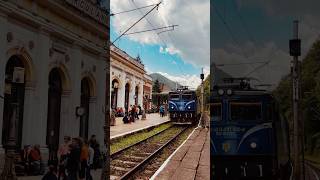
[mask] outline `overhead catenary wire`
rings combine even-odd
[[[165,42],[162,38],[158,33],[154,31],[154,32],[158,37],[164,46],[167,47],[166,43]],[[155,29],[154,25],[151,23],[147,17],[145,17],[145,19],[150,26],[154,29]],[[175,61],[175,59],[174,59],[172,54],[168,53],[169,56],[174,63]],[[182,70],[180,66],[176,64],[178,67],[178,68],[182,74],[185,74]],[[135,4],[134,0],[131,0],[132,4],[136,7],[137,7],[136,2]],[[141,10],[137,10],[142,14],[143,12]]]
[[[144,6],[129,10],[127,10],[115,13],[111,13],[110,16],[113,16],[121,14],[135,11],[146,8],[151,7],[156,5],[158,4],[150,4],[152,5],[148,5]]]
[[[214,9],[219,18],[226,28],[228,32],[229,33],[232,40],[240,49],[240,50],[245,57],[247,58],[249,57],[242,48],[242,47],[236,38],[229,25],[226,21],[222,16],[218,9],[216,7],[213,2],[211,4],[210,2],[210,7],[211,5]]]
[[[175,26],[179,26],[177,25],[172,25],[168,26],[157,28],[150,29],[146,30],[133,32],[124,34],[125,35],[129,35],[142,33],[147,32],[154,31],[158,30],[172,28],[173,30]],[[163,32],[162,30],[161,32]]]
[[[144,18],[155,9],[159,7],[159,6],[162,2],[161,1],[157,4],[150,10],[137,21],[133,24],[119,36],[111,43],[113,44],[119,39],[126,33],[131,29]]]
[[[214,4],[213,2],[209,5],[213,7],[215,11],[219,18],[225,26],[231,37],[231,38],[237,45],[240,49],[243,55],[247,58],[248,58],[248,56],[242,48],[240,44],[235,37],[235,36],[232,31],[230,27],[226,21],[222,16],[218,9]],[[239,11],[236,11],[241,22],[243,27],[247,33],[250,40],[254,42],[252,43],[256,43],[256,42],[255,38],[251,35],[249,30],[248,30],[247,26],[242,17]],[[245,77],[251,74],[267,65],[268,65],[271,60],[270,57],[271,57],[271,53],[270,55],[268,61],[260,66],[256,67],[251,71],[246,74]]]
[[[237,63],[223,64],[214,64],[217,66],[221,66],[219,67],[224,66],[236,66],[240,65],[253,64],[260,64],[268,62],[269,61],[261,61],[259,62],[249,62]]]

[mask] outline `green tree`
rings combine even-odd
[[[153,92],[158,93],[162,92],[161,91],[160,87],[160,83],[159,82],[157,78],[153,85]]]
[[[320,154],[320,138],[319,134],[320,130],[320,42],[318,39],[312,46],[303,60],[301,66],[301,103],[300,105],[301,109],[302,121],[304,121],[305,138],[306,148],[308,155]],[[283,78],[274,92],[274,95],[279,103],[279,107],[280,113],[289,121],[292,137],[292,130],[293,126],[292,119],[292,83],[290,75]]]
[[[205,111],[209,110],[210,94],[210,75],[208,75],[204,81],[204,109]],[[201,98],[201,85],[199,85],[196,90],[196,93],[199,99]],[[200,106],[198,109],[200,110]]]

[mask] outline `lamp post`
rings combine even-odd
[[[18,116],[18,107],[19,109],[18,103],[12,103],[11,105],[13,110],[13,114],[11,119],[10,120],[10,128],[9,139],[7,145],[7,151],[5,161],[4,169],[1,175],[1,177],[0,179],[5,180],[17,180],[17,178],[15,172],[14,155],[15,157],[16,140],[15,136],[16,132],[16,121],[19,117]]]

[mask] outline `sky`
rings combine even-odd
[[[123,36],[118,40],[114,44],[134,58],[139,55],[143,63],[148,74],[155,73],[159,73],[172,80],[195,89],[201,82],[200,78],[201,68],[204,68],[204,72],[207,77],[209,72],[210,56],[210,0],[162,0],[162,2],[157,10],[155,9],[129,31],[127,33],[174,25],[178,25],[173,31],[161,32],[161,30]],[[135,11],[111,16],[110,37],[112,42],[122,33],[151,9],[151,7]],[[111,13],[116,13],[158,3],[160,0],[110,0],[110,7]]]
[[[211,6],[212,10],[211,14],[212,40],[212,53],[213,57],[212,62],[216,64],[218,68],[236,77],[241,77],[245,76],[257,79],[256,84],[271,84],[274,89],[281,79],[289,73],[291,64],[292,57],[288,55],[289,49],[289,39],[292,39],[293,33],[293,20],[299,20],[299,36],[302,42],[302,56],[298,58],[302,60],[314,41],[319,38],[320,22],[320,13],[319,9],[320,5],[320,1],[314,0],[279,0],[211,0]],[[263,62],[258,64],[226,65],[227,64],[247,63],[247,62]]]

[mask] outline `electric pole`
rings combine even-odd
[[[300,130],[301,126],[299,109],[300,95],[300,82],[299,84],[300,74],[299,62],[298,58],[301,54],[301,41],[298,37],[298,24],[299,22],[297,20],[293,22],[293,39],[291,39],[289,43],[290,51],[290,55],[293,56],[292,66],[292,84],[293,111],[293,122],[294,130],[293,135],[293,140],[294,146],[293,144],[294,152],[294,179],[297,180],[302,180],[301,172],[302,168],[301,163],[305,163],[300,161],[301,149],[302,151],[300,144],[301,144],[301,140],[300,136],[301,134]]]

